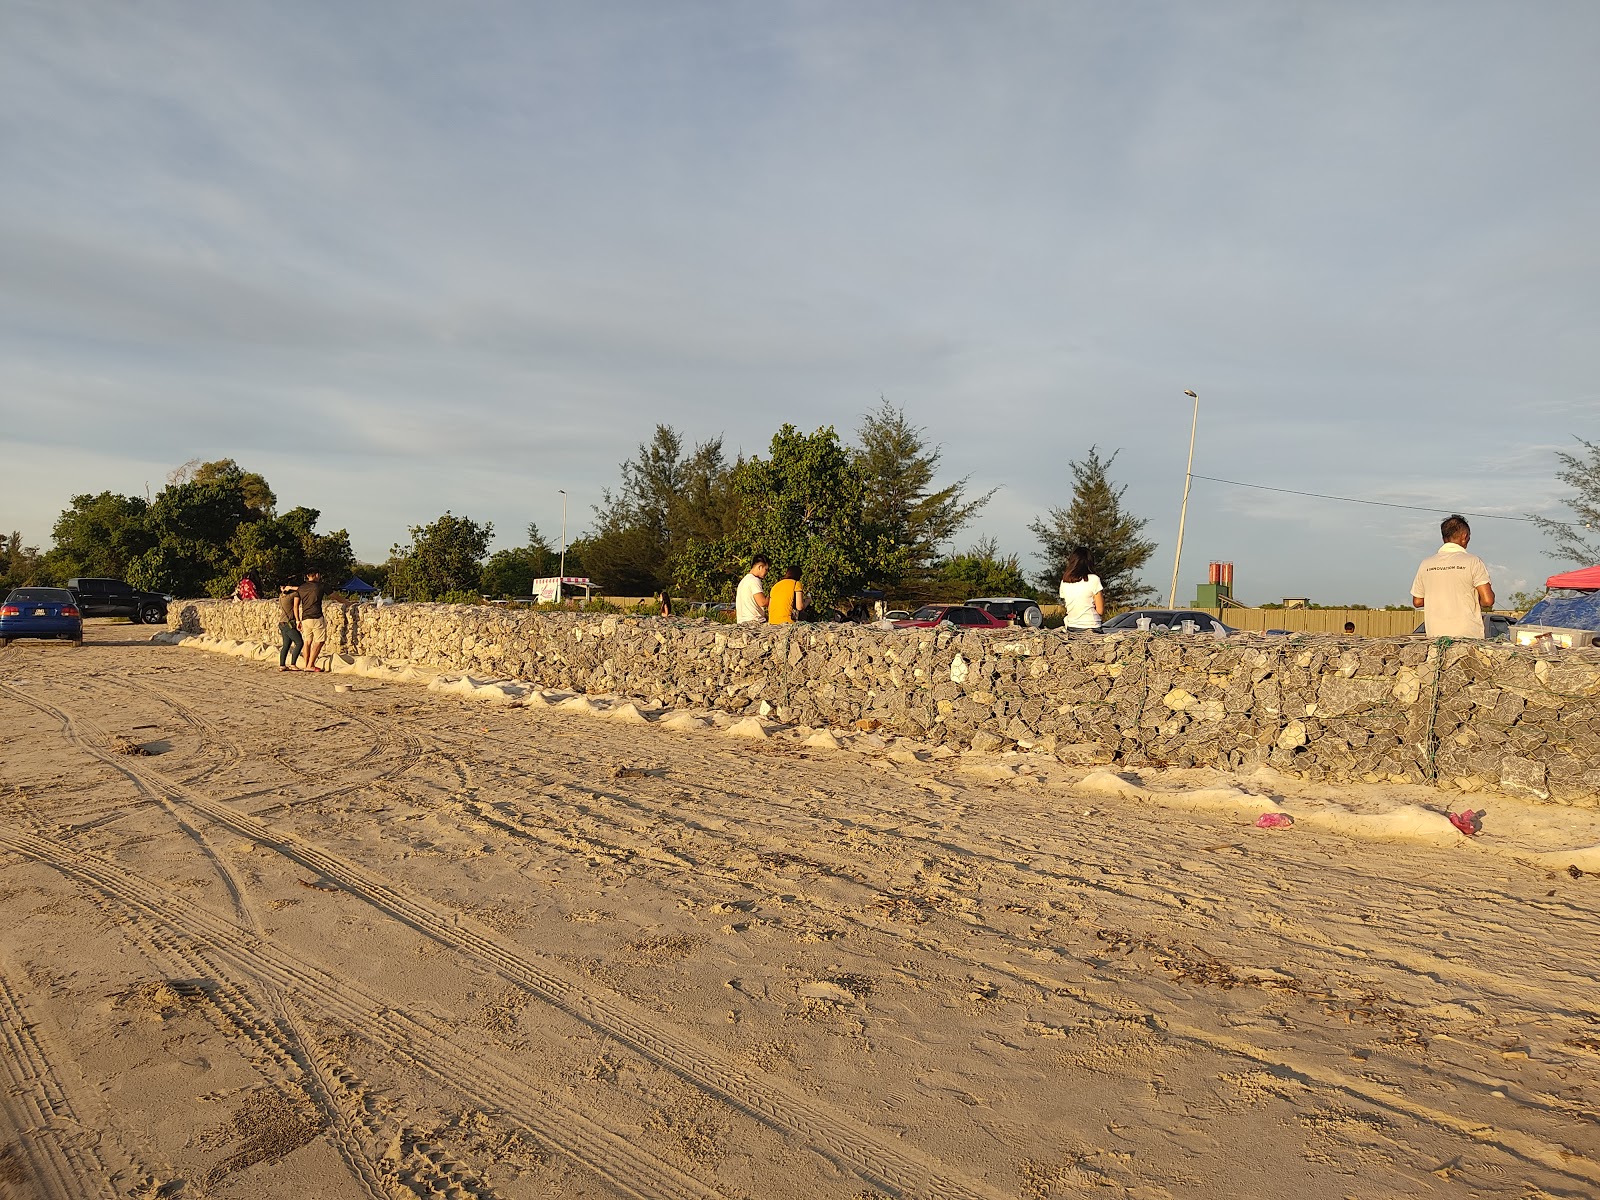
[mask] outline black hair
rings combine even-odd
[[[1458,514],[1452,514],[1443,520],[1440,527],[1442,539],[1446,542],[1453,541],[1458,534],[1465,533],[1470,536],[1470,525],[1464,517]]]
[[[770,560],[765,554],[759,553],[753,557],[751,564],[752,568],[757,565],[765,565],[770,566]]]
[[[1074,548],[1069,554],[1062,572],[1061,581],[1065,583],[1082,581],[1095,572],[1088,547],[1080,545]]]
[[[784,576],[785,579],[797,581],[801,578],[797,567],[791,566],[785,569]]]

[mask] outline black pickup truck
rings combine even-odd
[[[166,624],[169,599],[166,595],[137,589],[123,581],[111,578],[86,577],[69,579],[67,585],[77,598],[84,617],[126,617],[134,623]]]

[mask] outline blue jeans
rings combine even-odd
[[[280,667],[285,667],[290,662],[297,660],[303,648],[303,640],[301,634],[294,624],[286,622],[280,622],[279,627],[281,641],[280,650]]]

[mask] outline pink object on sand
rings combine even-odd
[[[1469,810],[1460,813],[1448,812],[1447,816],[1450,822],[1458,831],[1467,836],[1475,836],[1478,831],[1477,815]]]
[[[1293,825],[1293,819],[1289,814],[1278,812],[1268,812],[1260,815],[1255,823],[1257,828],[1286,828]]]

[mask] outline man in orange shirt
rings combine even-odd
[[[796,567],[790,567],[785,570],[784,577],[773,586],[770,594],[768,608],[768,623],[773,624],[792,623],[806,603]]]

